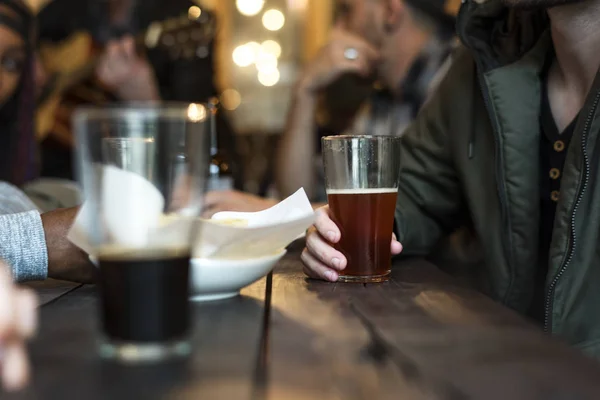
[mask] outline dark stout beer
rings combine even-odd
[[[334,247],[347,257],[347,267],[340,275],[340,281],[373,282],[386,281],[391,269],[391,253],[390,246],[393,229],[394,214],[398,189],[385,189],[364,189],[328,190],[328,198],[332,219],[341,230],[341,241]]]
[[[100,268],[101,312],[104,333],[109,339],[126,342],[135,342],[156,343],[182,339],[186,336],[190,327],[188,294],[189,282],[189,269],[190,255],[188,249],[182,252],[174,251],[146,251],[139,254],[121,254],[113,252],[99,256]]]

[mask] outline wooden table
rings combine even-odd
[[[479,294],[459,285],[432,265],[422,260],[405,260],[395,265],[391,282],[375,285],[349,284],[330,284],[305,279],[301,272],[297,247],[276,268],[274,274],[243,290],[241,297],[225,301],[193,304],[195,327],[193,336],[194,354],[188,361],[168,365],[128,368],[101,361],[96,355],[97,325],[95,288],[90,286],[56,289],[56,298],[41,307],[41,330],[31,346],[31,357],[34,368],[33,382],[28,390],[17,395],[3,395],[2,399],[229,399],[236,400],[287,399],[457,399],[600,399],[600,364],[581,355],[558,341],[547,337],[537,328],[517,315]]]

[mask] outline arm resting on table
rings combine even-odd
[[[37,210],[12,214],[0,215],[0,259],[4,259],[11,267],[14,280],[20,282],[32,280],[41,280],[46,279],[48,270],[48,258],[44,231],[40,214]]]

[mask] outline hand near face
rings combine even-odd
[[[25,386],[29,379],[29,363],[27,357],[25,343],[35,332],[37,323],[37,299],[31,290],[16,287],[13,283],[7,265],[0,261],[0,376],[3,389],[10,391],[19,390]]]
[[[139,56],[136,51],[134,39],[130,36],[126,36],[118,40],[113,40],[108,43],[101,57],[96,70],[96,75],[100,82],[116,93],[121,100],[128,101],[153,101],[160,100],[159,92],[153,70],[147,60]]]
[[[314,225],[307,231],[306,240],[306,247],[302,254],[301,259],[304,265],[304,270],[305,274],[312,278],[334,282],[338,281],[339,273],[345,269],[347,265],[347,261],[343,254],[332,247],[341,240],[341,232],[337,226],[330,217],[329,207],[326,206],[317,210],[317,217]],[[391,241],[391,251],[392,255],[396,255],[402,252],[402,246],[396,239],[394,234]]]
[[[379,52],[365,40],[345,30],[341,26],[337,26],[333,29],[328,43],[322,47],[315,59],[308,65],[301,78],[299,84],[301,89],[311,93],[315,93],[329,85],[342,75],[348,73],[354,73],[361,76],[366,77],[370,76],[374,71],[375,66],[379,59]]]

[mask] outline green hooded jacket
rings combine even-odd
[[[493,0],[478,4],[471,0],[465,0],[458,18],[457,29],[465,48],[458,51],[453,65],[434,97],[424,107],[403,138],[401,161],[401,180],[396,212],[397,234],[408,255],[429,255],[441,237],[468,221],[474,228],[482,250],[484,264],[468,272],[482,291],[498,301],[522,313],[526,313],[531,304],[538,268],[540,203],[540,140],[541,74],[551,43],[548,17],[544,11],[512,10]],[[600,356],[600,178],[600,114],[597,110],[600,97],[600,78],[597,78],[582,109],[569,147],[561,181],[561,193],[557,209],[546,280],[544,307],[544,328],[594,357]]]

